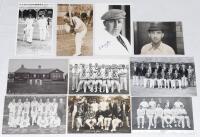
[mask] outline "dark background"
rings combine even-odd
[[[140,54],[141,50],[141,49],[144,45],[149,43],[151,42],[149,37],[148,34],[148,30],[150,26],[151,23],[154,23],[152,22],[135,22],[133,23],[134,33],[134,54]],[[177,43],[176,26],[176,22],[158,22],[163,26],[164,30],[164,36],[162,40],[162,42],[172,47],[174,50],[176,54],[183,54],[182,51],[177,48]]]

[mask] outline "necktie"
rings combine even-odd
[[[117,37],[116,37],[118,41],[122,44],[124,48],[128,51],[127,47],[125,43],[120,36],[119,34]]]

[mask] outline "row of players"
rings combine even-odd
[[[154,63],[148,63],[148,65],[143,63],[134,63],[133,70],[133,84],[137,86],[142,86],[148,88],[156,88],[154,87],[163,88],[171,88],[175,89],[178,88],[180,89],[195,85],[195,76],[194,69],[190,63],[187,67],[185,64],[169,64],[168,66],[164,63],[163,62],[161,66],[158,62]]]
[[[32,18],[32,14],[29,14],[29,15],[26,19],[24,23],[25,25],[24,32],[23,41],[25,41],[25,38],[27,42],[31,44],[33,39],[34,26],[34,22],[37,21],[37,22],[39,26],[39,31],[40,41],[44,41],[46,39],[46,35],[49,35],[48,31],[48,27],[50,20],[50,18],[45,18],[45,16],[43,13],[40,18],[36,20],[36,19]]]
[[[96,63],[93,67],[91,63],[87,66],[84,64],[79,64],[81,65],[75,64],[73,67],[71,73],[72,71],[72,91],[76,90],[76,92],[78,92],[82,89],[85,94],[88,90],[91,92],[100,92],[109,93],[109,92],[113,93],[115,90],[116,89],[119,94],[121,90],[126,90],[127,92],[128,87],[127,83],[128,71],[127,67],[124,65],[115,65],[113,68],[112,66],[98,65],[98,63]]]
[[[179,127],[185,128],[185,120],[186,122],[187,128],[191,128],[190,123],[190,119],[185,108],[184,107],[183,103],[178,100],[174,103],[173,107],[171,109],[170,106],[169,101],[166,102],[163,108],[162,107],[160,103],[156,104],[156,103],[152,98],[151,101],[149,103],[144,99],[139,105],[138,109],[137,110],[137,127],[140,128],[144,128],[145,121],[147,118],[148,122],[148,129],[151,129],[152,125],[155,128],[157,128],[158,123],[157,122],[160,118],[162,125],[161,123],[162,128],[165,128],[165,124],[167,128],[172,128],[172,124],[174,124],[175,129],[176,127],[181,128]]]
[[[124,126],[124,122],[126,122],[126,125],[129,129],[130,125],[129,123],[130,113],[130,107],[126,101],[124,100],[120,102],[120,101],[116,99],[114,100],[110,100],[100,99],[99,103],[97,103],[96,99],[93,99],[92,103],[88,103],[87,99],[86,98],[82,98],[82,99],[73,101],[73,105],[70,105],[70,110],[72,118],[72,128],[73,130],[76,126],[76,131],[80,131],[80,128],[85,128],[89,127],[90,130],[99,129],[107,131],[116,132],[118,127],[119,128]]]
[[[11,127],[17,128],[18,127],[22,128],[27,127],[31,125],[35,125],[35,124],[41,127],[45,128],[49,126],[50,127],[56,127],[60,126],[62,118],[59,111],[61,111],[58,109],[60,109],[58,104],[64,104],[63,103],[63,99],[61,98],[59,99],[59,103],[57,102],[56,98],[53,98],[53,100],[51,103],[49,98],[46,99],[46,102],[43,102],[42,98],[39,99],[39,103],[35,97],[34,97],[31,103],[27,97],[23,103],[21,98],[20,100],[20,97],[16,103],[15,98],[13,98],[11,102],[8,104],[9,114],[8,122],[8,126]],[[61,116],[58,116],[58,112],[59,114]],[[30,119],[31,116],[31,121]]]

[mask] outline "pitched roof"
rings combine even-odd
[[[14,72],[17,73],[25,73],[38,74],[47,74],[52,72],[53,71],[57,70],[61,72],[63,72],[61,70],[57,69],[43,69],[41,68],[31,69],[23,67],[20,67],[19,69]]]

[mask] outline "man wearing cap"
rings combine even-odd
[[[162,26],[161,25],[161,24],[152,23],[149,28],[148,31],[149,38],[151,39],[151,43],[144,45],[141,50],[141,54],[149,54],[166,55],[174,55],[175,53],[173,49],[168,45],[162,42],[162,40],[164,36],[164,31]]]
[[[123,36],[119,33],[123,30],[122,29],[126,13],[122,10],[116,9],[112,9],[103,14],[103,15],[101,18],[105,27],[105,31],[104,29],[103,32],[99,32],[99,34],[102,34],[100,38],[97,42],[97,46],[95,51],[97,55],[129,55],[132,53],[132,49],[130,44],[128,40]]]

